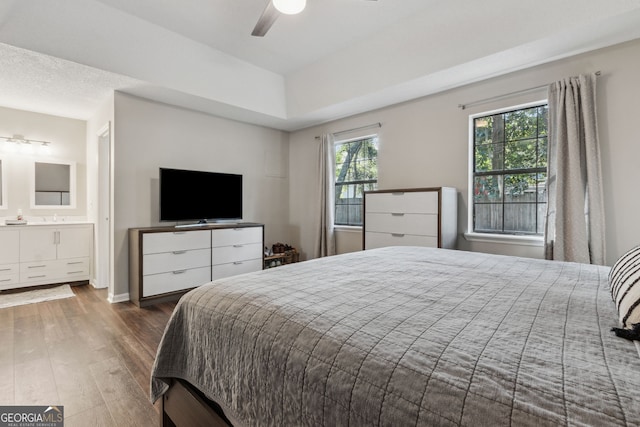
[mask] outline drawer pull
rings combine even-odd
[[[393,216],[402,216],[406,215],[403,213],[395,212],[390,214]]]
[[[183,254],[184,254],[188,251],[184,250],[181,250],[177,251],[173,251],[172,253],[176,255]]]
[[[9,268],[3,268],[5,269],[0,269],[0,272],[5,271],[11,271],[11,269]]]
[[[74,271],[68,272],[66,273],[70,275],[72,274],[76,274],[83,273],[83,271],[81,270],[79,271]]]
[[[34,268],[42,268],[47,266],[45,265],[36,265],[34,266],[28,266],[29,269]]]
[[[235,248],[240,248],[244,246],[240,244],[236,244],[232,246]]]
[[[182,274],[183,274],[187,271],[185,270],[178,270],[176,271],[171,272],[175,275]]]
[[[172,233],[177,235],[181,234],[186,234],[186,231],[176,231]]]
[[[8,282],[13,280],[11,279],[4,279],[0,280],[0,282]]]
[[[67,262],[67,265],[74,265],[81,264],[84,262],[82,261],[77,261],[75,262]]]
[[[235,265],[241,265],[244,263],[241,261],[236,261],[232,263]]]
[[[406,235],[402,233],[391,233],[391,236],[396,237],[403,237]]]
[[[29,279],[42,278],[47,276],[45,275],[39,275],[35,276],[28,276]]]
[[[400,196],[404,195],[404,192],[392,192],[391,194],[394,196]]]

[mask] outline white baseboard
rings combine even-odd
[[[116,295],[114,295],[110,293],[108,297],[108,301],[111,303],[117,303],[130,301],[130,298],[129,293],[125,293]]]
[[[108,287],[108,285],[101,286],[97,284],[95,280],[91,279],[93,280],[90,280],[90,284],[96,289],[103,289]]]

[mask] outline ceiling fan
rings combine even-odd
[[[299,13],[303,11],[306,5],[306,0],[269,0],[262,14],[258,20],[251,34],[252,36],[261,37],[265,35],[278,17],[282,14],[287,14],[291,15]],[[367,0],[370,1],[378,1],[376,0]]]

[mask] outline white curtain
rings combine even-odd
[[[334,178],[335,174],[334,137],[330,134],[323,134],[320,139],[319,152],[319,166],[318,171],[320,208],[319,211],[319,227],[316,240],[314,257],[317,258],[336,254],[334,229],[335,191]]]
[[[579,75],[550,84],[548,92],[549,109],[548,132],[548,200],[545,236],[545,254],[547,259],[598,264],[604,264],[605,258],[604,209],[600,155],[596,117],[595,75]]]

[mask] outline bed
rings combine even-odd
[[[151,401],[162,398],[164,425],[196,424],[199,418],[203,425],[272,426],[420,426],[461,425],[473,426],[640,425],[640,356],[633,342],[615,336],[610,329],[619,324],[608,283],[608,267],[417,247],[390,247],[313,260],[212,282],[187,293],[177,304],[158,349],[151,377]]]

